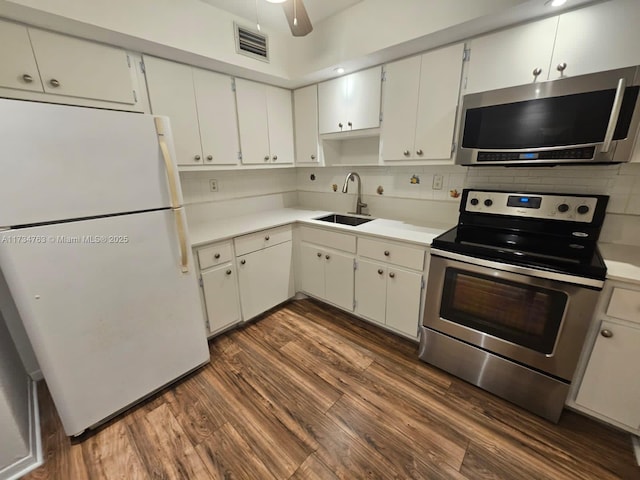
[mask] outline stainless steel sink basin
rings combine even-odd
[[[326,222],[352,226],[357,226],[369,222],[373,220],[373,218],[364,218],[355,216],[351,216],[338,214],[331,214],[326,216],[315,218],[317,220]]]

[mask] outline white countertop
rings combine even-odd
[[[434,238],[442,233],[452,226],[436,225],[430,227],[413,225],[400,221],[377,218],[367,223],[354,227],[315,220],[313,219],[334,212],[318,211],[288,208],[265,211],[252,214],[208,221],[190,222],[189,229],[192,247],[195,247],[218,241],[224,240],[266,229],[297,222],[315,226],[334,229],[355,234],[366,234],[428,246]]]
[[[607,279],[611,279],[640,284],[640,247],[636,246],[624,245],[608,243],[600,243],[599,248],[607,267]]]

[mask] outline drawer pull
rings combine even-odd
[[[602,329],[600,333],[603,337],[607,338],[611,338],[613,336],[613,332],[612,331],[607,329]]]
[[[228,269],[230,270],[226,270],[226,275],[231,275],[232,271],[233,270]]]
[[[246,263],[246,260],[244,259],[242,259],[240,263],[243,265],[247,264]]]
[[[330,255],[326,254],[328,255],[325,255],[325,257],[328,261],[330,259]]]
[[[32,76],[28,74],[24,74],[22,77],[24,82],[27,83],[32,83],[33,81],[33,80]]]
[[[49,83],[50,83],[51,86],[55,88],[60,87],[61,84],[60,83],[57,79],[50,79]]]
[[[386,250],[384,251],[384,255],[388,257],[389,255],[390,257],[390,251]]]
[[[221,253],[215,253],[214,256],[215,259],[219,259],[221,255],[219,254]]]
[[[265,241],[269,241],[270,240],[270,236],[268,235],[265,236]]]
[[[394,278],[395,277],[395,273],[391,272],[390,271],[389,276],[390,278]]]
[[[317,252],[317,257],[319,257],[319,259],[322,255],[322,253],[321,252]]]
[[[381,275],[385,272],[381,269],[378,269],[377,272],[380,276]]]

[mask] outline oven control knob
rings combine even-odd
[[[486,207],[490,207],[493,203],[494,202],[490,199],[486,199],[484,202],[484,204]]]
[[[480,201],[476,198],[472,198],[470,201],[471,205],[476,206],[479,202]]]
[[[564,213],[568,211],[569,209],[569,205],[565,203],[561,203],[563,204],[558,205],[557,210],[562,213]]]
[[[590,209],[589,208],[587,205],[579,205],[577,209],[578,214],[584,214],[588,213]]]

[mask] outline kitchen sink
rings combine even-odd
[[[373,218],[364,218],[355,216],[343,215],[336,213],[314,219],[317,220],[331,223],[335,223],[344,225],[357,226],[369,222],[373,220]]]

